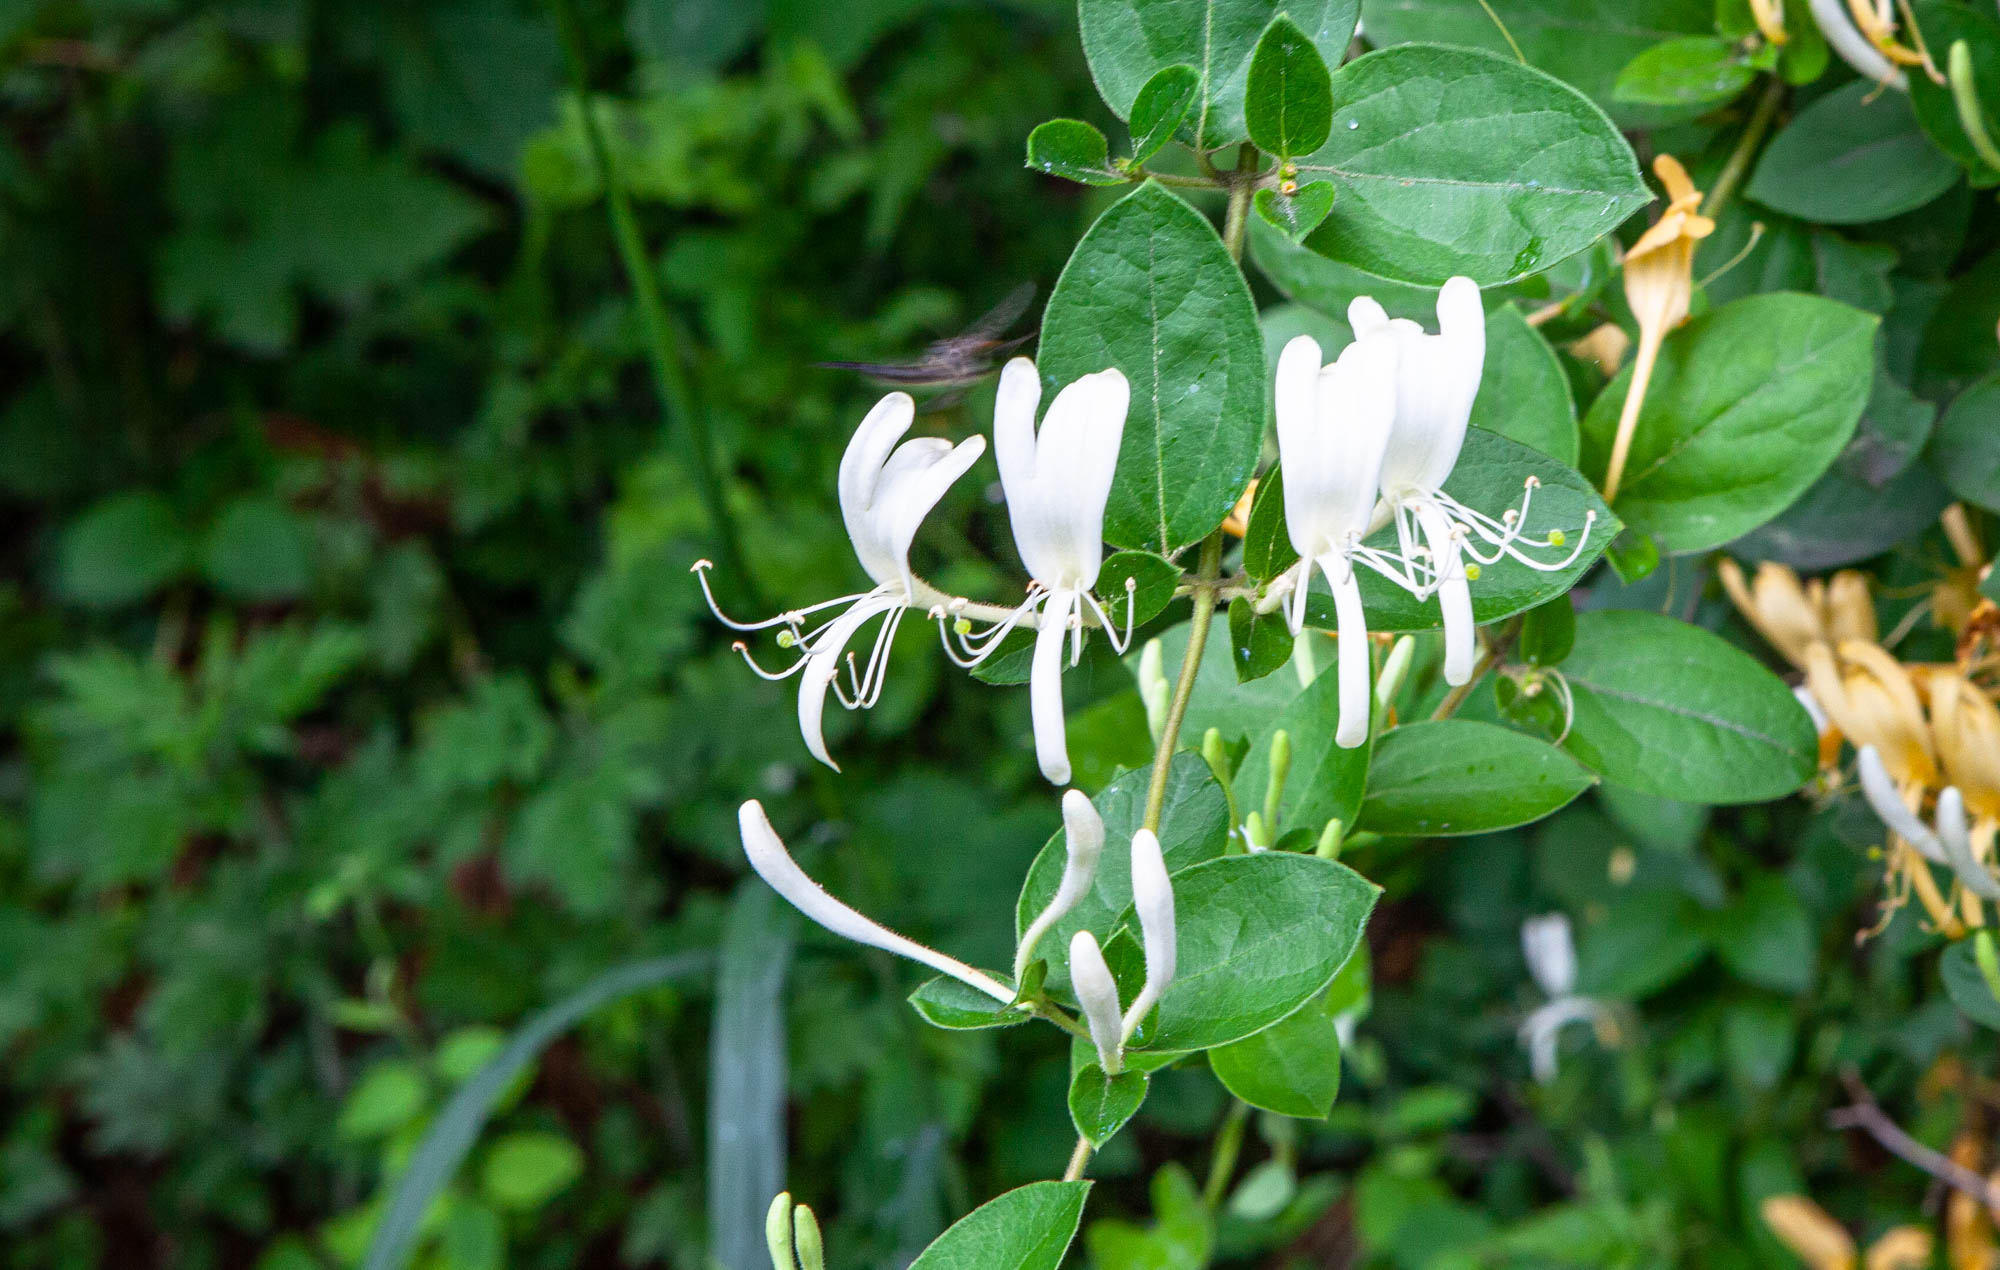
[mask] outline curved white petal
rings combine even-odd
[[[1098,1054],[1101,1068],[1108,1074],[1117,1074],[1123,1069],[1122,1048],[1123,1037],[1118,990],[1095,937],[1087,930],[1080,930],[1071,938],[1069,968],[1072,986]]]
[[[1339,715],[1334,739],[1341,748],[1355,748],[1367,740],[1369,734],[1372,672],[1365,612],[1356,576],[1345,561],[1327,557],[1321,561],[1335,600],[1337,624],[1337,660]]]
[[[1016,957],[1014,972],[1017,982],[1021,979],[1037,945],[1049,929],[1072,909],[1094,883],[1104,838],[1103,821],[1089,798],[1079,790],[1071,789],[1064,794],[1062,801],[1066,857],[1064,870],[1055,895],[1022,935]]]
[[[1907,76],[1867,40],[1854,25],[1846,12],[1843,0],[1810,0],[1811,14],[1831,48],[1858,73],[1875,83],[1885,83],[1900,90],[1907,91]]]
[[[1357,341],[1370,339],[1386,333],[1390,330],[1391,320],[1381,304],[1371,296],[1358,296],[1348,305],[1347,316],[1349,324]]]
[[[1031,717],[1039,766],[1044,778],[1057,785],[1067,785],[1072,770],[1067,756],[1061,681],[1063,645],[1069,613],[1076,600],[1072,592],[1051,593],[1043,609],[1031,660],[1030,687]]]
[[[838,471],[837,488],[843,516],[852,537],[857,526],[865,520],[882,468],[901,437],[908,431],[914,420],[914,402],[908,393],[892,392],[880,399],[857,428],[844,452]]]
[[[1390,331],[1402,349],[1397,375],[1396,424],[1382,466],[1382,492],[1392,499],[1407,491],[1440,488],[1457,461],[1482,376],[1485,353],[1484,316],[1478,288],[1469,278],[1451,278],[1440,291],[1438,306],[1441,330],[1436,336],[1424,334],[1420,327],[1393,324]]]
[[[1471,680],[1476,658],[1476,627],[1460,544],[1441,508],[1428,499],[1417,504],[1417,515],[1438,570],[1438,591],[1445,642],[1444,677],[1448,685],[1459,686]]]
[[[800,731],[809,751],[816,759],[836,771],[841,770],[827,750],[823,736],[823,719],[826,694],[842,665],[844,651],[862,625],[872,618],[902,606],[902,597],[871,592],[860,599],[825,630],[814,642],[801,675],[797,709]]]
[[[1905,804],[1875,747],[1866,744],[1858,753],[1858,770],[1864,795],[1878,816],[1888,828],[1909,843],[1925,858],[1940,864],[1947,863],[1943,848],[1935,836]]]
[[[1121,1038],[1127,1042],[1173,981],[1177,967],[1177,939],[1174,897],[1160,845],[1154,832],[1143,828],[1135,832],[1130,847],[1133,905],[1140,924],[1147,974],[1141,990],[1124,1016]]]
[[[1011,459],[1000,468],[1016,545],[1031,574],[1051,589],[1087,590],[1096,580],[1102,557],[1103,514],[1114,475],[1129,403],[1129,386],[1121,372],[1111,369],[1082,377],[1063,388],[1049,408],[1024,462]],[[1007,428],[1018,429],[1018,419],[1012,419]],[[996,413],[996,438],[1002,434]]]
[[[1577,971],[1577,963],[1570,921],[1564,913],[1556,912],[1533,917],[1524,921],[1521,932],[1523,952],[1532,977],[1545,995],[1552,998],[1567,996],[1574,989]]]
[[[1395,419],[1397,344],[1387,340],[1359,341],[1349,346],[1334,363],[1318,370],[1307,389],[1305,370],[1309,358],[1316,357],[1317,344],[1303,337],[1288,346],[1280,365],[1277,392],[1280,451],[1288,532],[1296,551],[1309,560],[1364,536],[1375,502],[1381,465]]]
[[[1974,894],[1985,900],[2000,900],[2000,880],[1996,880],[1991,870],[1977,859],[1971,848],[1967,818],[1961,793],[1956,787],[1946,787],[1938,796],[1936,812],[1936,834],[1950,867],[1963,885]]]
[[[739,827],[746,856],[759,876],[802,914],[833,933],[853,941],[910,959],[960,981],[1006,1005],[1013,1001],[1015,992],[990,976],[940,952],[923,946],[869,919],[829,894],[800,869],[776,834],[759,802],[751,799],[739,808]]]
[[[1041,386],[1035,362],[1025,357],[1015,357],[1005,365],[1000,375],[995,402],[994,451],[1003,486],[1011,502],[1014,490],[1026,488],[1034,476],[1036,443],[1035,424],[1041,393]]]
[[[920,525],[944,494],[986,451],[985,437],[975,436],[953,445],[941,438],[921,438],[904,443],[885,464],[867,517],[880,558],[873,565],[865,554],[861,560],[879,584],[903,586],[906,595],[915,590],[907,555]],[[887,567],[889,576],[877,572],[877,567]],[[856,538],[857,554],[861,554],[860,539]]]

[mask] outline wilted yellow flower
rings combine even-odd
[[[1653,169],[1666,189],[1670,205],[1658,221],[1625,253],[1623,264],[1625,294],[1640,328],[1638,351],[1602,489],[1607,503],[1616,497],[1647,388],[1661,346],[1667,334],[1687,319],[1691,300],[1693,258],[1697,243],[1715,230],[1714,220],[1698,214],[1703,198],[1679,160],[1664,152],[1656,158]]]
[[[1954,670],[1930,667],[1924,676],[1930,702],[1931,726],[1943,772],[1943,783],[1959,788],[1968,812],[1981,821],[2000,821],[2000,709],[1972,683]]]
[[[1578,358],[1593,363],[1607,378],[1615,376],[1631,346],[1631,340],[1622,327],[1612,322],[1605,322],[1569,345],[1569,352]]]
[[[1872,744],[1881,754],[1884,764],[1899,786],[1925,787],[1935,783],[1938,774],[1934,746],[1920,697],[1908,670],[1876,644],[1849,638],[1832,649],[1819,642],[1808,645],[1805,656],[1808,688],[1835,725],[1856,748]]]
[[[1812,1270],[1854,1270],[1857,1264],[1856,1244],[1848,1232],[1816,1203],[1801,1194],[1768,1196],[1761,1205],[1762,1218],[1777,1238]]]
[[[1934,1240],[1930,1232],[1915,1226],[1895,1227],[1886,1232],[1868,1249],[1863,1263],[1866,1270],[1926,1270],[1932,1263]]]
[[[1950,1270],[1993,1270],[1994,1254],[1992,1225],[1982,1205],[1974,1196],[1953,1188],[1947,1198],[1944,1219],[1946,1262]],[[1979,1134],[1962,1129],[1952,1143],[1950,1157],[1955,1163],[1976,1174],[1981,1171],[1982,1153]],[[1928,1266],[1930,1249],[1927,1241],[1921,1260],[1896,1263],[1916,1267]]]
[[[1749,0],[1752,15],[1760,33],[1770,44],[1779,45],[1786,43],[1789,37],[1784,25],[1784,11],[1783,0]]]
[[[1741,567],[1725,558],[1718,567],[1725,590],[1739,611],[1794,667],[1806,668],[1806,648],[1815,641],[1832,646],[1851,641],[1873,643],[1878,639],[1876,617],[1865,577],[1854,570],[1838,572],[1830,583],[1817,579],[1802,583],[1795,571],[1770,561],[1759,565],[1753,581],[1746,583]]]
[[[1893,63],[1905,66],[1921,66],[1935,79],[1942,80],[1923,46],[1920,32],[1914,34],[1915,48],[1908,47],[1899,42],[1897,24],[1894,14],[1894,0],[1849,0],[1849,8],[1858,29],[1868,41]]]

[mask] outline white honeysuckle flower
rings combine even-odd
[[[1608,1014],[1602,1002],[1575,993],[1577,962],[1570,922],[1564,913],[1552,913],[1526,919],[1521,930],[1522,949],[1532,977],[1548,1001],[1531,1012],[1519,1027],[1519,1041],[1529,1052],[1534,1079],[1544,1083],[1553,1079],[1557,1070],[1558,1043],[1562,1029],[1573,1022],[1596,1022]]]
[[[1571,564],[1585,547],[1595,517],[1592,511],[1572,552],[1560,561],[1542,562],[1524,553],[1522,548],[1560,548],[1567,536],[1558,530],[1539,540],[1523,534],[1537,479],[1529,478],[1521,505],[1497,520],[1445,494],[1442,487],[1458,461],[1483,373],[1486,348],[1484,309],[1477,283],[1461,275],[1443,284],[1436,304],[1440,330],[1434,336],[1413,320],[1391,318],[1372,297],[1357,297],[1348,308],[1349,321],[1359,345],[1388,344],[1397,348],[1394,422],[1380,468],[1380,503],[1373,508],[1369,530],[1394,522],[1403,564],[1422,584],[1414,590],[1420,598],[1438,595],[1445,638],[1444,677],[1454,687],[1470,680],[1476,660],[1476,630],[1469,585],[1483,566],[1507,557],[1541,571],[1556,572]]]
[[[1175,978],[1177,957],[1175,899],[1160,845],[1154,832],[1143,828],[1134,833],[1130,850],[1133,905],[1140,924],[1146,971],[1143,986],[1124,1016],[1119,1039],[1126,1044]]]
[[[1092,1040],[1098,1051],[1101,1069],[1114,1076],[1123,1070],[1123,1034],[1118,991],[1097,941],[1089,930],[1078,930],[1071,940],[1069,966],[1072,986]]]
[[[923,437],[902,441],[914,421],[914,402],[908,394],[896,391],[883,397],[864,419],[847,446],[839,468],[838,491],[843,518],[856,555],[876,585],[868,591],[837,597],[760,622],[738,623],[720,610],[707,583],[708,560],[693,566],[716,617],[735,630],[752,631],[781,627],[778,643],[801,654],[793,665],[775,673],[761,669],[741,641],[736,646],[757,673],[769,680],[801,675],[798,709],[800,732],[814,758],[839,771],[826,749],[822,726],[826,692],[831,688],[847,709],[868,708],[879,699],[894,638],[906,608],[934,609],[944,597],[912,574],[907,557],[918,527],[940,499],[985,451],[985,438],[976,436],[954,445],[943,438]],[[846,647],[865,624],[878,617],[884,618],[864,668],[858,670]],[[846,605],[842,614],[809,631],[803,627],[808,615]],[[838,679],[844,657],[850,682],[844,691]]]
[[[1067,784],[1070,774],[1061,698],[1062,643],[1069,633],[1071,666],[1081,658],[1085,610],[1091,611],[1121,653],[1124,648],[1105,612],[1090,592],[1097,581],[1103,554],[1103,516],[1115,470],[1129,403],[1128,381],[1116,368],[1084,376],[1060,390],[1037,431],[1035,417],[1042,390],[1033,360],[1015,357],[1002,369],[995,406],[994,448],[1017,548],[1033,580],[1026,600],[1008,616],[974,635],[962,623],[945,626],[947,651],[963,666],[973,667],[994,653],[1007,633],[1033,615],[1037,632],[1030,677],[1031,709],[1039,767],[1051,784]],[[941,607],[936,615],[950,619],[959,615]],[[957,634],[962,651],[952,649],[951,634]]]
[[[1818,737],[1825,738],[1832,729],[1832,722],[1825,710],[1806,683],[1801,682],[1793,687],[1793,694],[1812,722]]]
[[[1867,744],[1860,749],[1858,766],[1864,797],[1889,830],[1908,843],[1927,860],[1947,866],[1965,888],[1983,900],[2000,900],[2000,882],[1974,849],[1961,790],[1948,785],[1937,795],[1933,826],[1927,826],[1905,801],[1875,747]]]
[[[915,961],[970,986],[1004,1006],[1013,1003],[1016,991],[989,975],[943,953],[909,939],[869,919],[826,892],[799,867],[773,829],[760,803],[753,800],[743,803],[739,811],[739,826],[745,853],[753,869],[775,891],[807,917],[838,936]]]
[[[1577,971],[1577,963],[1570,922],[1566,914],[1558,912],[1529,918],[1523,923],[1521,937],[1524,955],[1532,977],[1545,995],[1554,998],[1568,995],[1574,990]]]
[[[1908,88],[1907,75],[1865,37],[1853,22],[1845,0],[1808,0],[1811,16],[1834,52],[1866,79],[1905,92]]]
[[[1366,739],[1369,725],[1370,662],[1365,613],[1353,565],[1365,562],[1413,591],[1422,585],[1380,554],[1362,546],[1377,499],[1380,467],[1395,417],[1396,347],[1393,343],[1356,341],[1334,363],[1323,365],[1321,346],[1311,337],[1302,335],[1287,343],[1278,362],[1274,396],[1287,531],[1300,560],[1279,584],[1290,587],[1289,625],[1295,634],[1303,627],[1311,571],[1319,569],[1334,597],[1338,631],[1339,717],[1335,741],[1350,749]]]
[[[1079,790],[1071,789],[1064,794],[1062,801],[1066,857],[1064,870],[1055,895],[1022,935],[1014,964],[1014,978],[1020,982],[1042,937],[1088,892],[1094,881],[1104,839],[1103,821],[1088,797]]]

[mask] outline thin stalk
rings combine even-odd
[[[1159,830],[1168,775],[1196,681],[1214,611],[1223,544],[1222,531],[1218,530],[1202,543],[1198,575],[1193,594],[1193,608],[1188,642],[1180,673],[1156,747],[1142,826],[1148,830]]]
[[[1785,97],[1786,86],[1780,77],[1771,75],[1743,132],[1711,189],[1701,209],[1702,214],[1711,218],[1719,218],[1742,180],[1769,130]]]
[[[1229,176],[1229,197],[1222,234],[1224,245],[1232,260],[1240,263],[1243,255],[1245,230],[1255,182],[1256,149],[1246,141],[1239,149],[1237,166]]]
[[[1642,330],[1637,356],[1618,424],[1602,488],[1604,500],[1608,504],[1613,503],[1618,494],[1648,387],[1664,338],[1664,332],[1650,326]]]
[[[678,420],[685,426],[698,495],[717,537],[717,551],[746,597],[755,600],[755,583],[746,566],[737,531],[721,491],[705,420],[698,410],[678,355],[673,330],[631,202],[616,168],[593,105],[582,33],[573,0],[551,0],[573,88],[578,97],[585,140],[600,182],[618,254],[646,330],[648,359],[666,425]]]
[[[1216,1141],[1209,1171],[1203,1189],[1203,1201],[1212,1212],[1218,1205],[1235,1170],[1244,1136],[1249,1105],[1237,1098],[1232,1103]]]
[[[1092,1153],[1092,1146],[1087,1138],[1080,1135],[1061,1180],[1068,1182],[1081,1180]]]

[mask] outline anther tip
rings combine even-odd
[[[713,567],[713,562],[705,558],[696,560],[690,567],[690,573],[699,573],[702,571]]]

